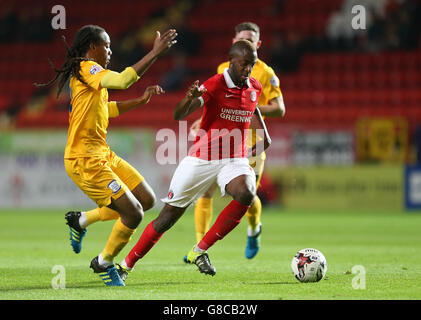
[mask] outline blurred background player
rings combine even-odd
[[[258,58],[250,76],[256,79],[262,84],[263,90],[258,102],[259,108],[262,116],[277,117],[283,117],[285,114],[285,107],[281,91],[279,85],[279,80],[272,68]],[[246,258],[251,259],[257,254],[260,248],[260,237],[262,229],[261,222],[261,218],[262,204],[257,194],[252,204],[246,215],[248,223],[247,238],[247,243],[245,251]],[[216,188],[216,183],[206,191],[202,197],[198,199],[195,208],[194,215],[196,230],[196,240],[200,241],[209,228],[212,217],[212,198]],[[261,45],[260,34],[260,30],[259,26],[252,22],[245,22],[238,24],[235,28],[235,36],[232,41],[247,40],[253,43],[258,50]],[[258,157],[253,157],[249,158],[250,165],[254,168],[258,189],[263,170],[266,156],[263,151]],[[219,74],[229,67],[229,60],[219,65],[217,71]],[[193,133],[200,125],[200,118],[192,126]],[[249,135],[248,146],[252,146],[255,142],[251,137],[255,135]],[[183,261],[187,262],[187,256],[185,256]]]
[[[149,86],[141,97],[120,102],[108,101],[108,89],[125,89],[137,81],[156,59],[175,43],[176,31],[171,29],[162,35],[157,31],[152,50],[136,63],[119,73],[106,69],[111,59],[110,37],[103,28],[93,25],[83,26],[76,34],[72,46],[68,49],[66,59],[62,67],[58,70],[55,78],[45,85],[49,85],[59,80],[57,97],[70,77],[71,99],[69,119],[68,139],[64,155],[65,169],[74,182],[86,195],[98,205],[96,209],[86,212],[68,212],[65,217],[70,229],[71,244],[75,252],[79,253],[81,249],[81,242],[86,233],[86,227],[95,221],[117,219],[103,251],[91,261],[90,267],[96,272],[107,286],[123,286],[124,283],[119,276],[113,260],[129,241],[143,217],[143,211],[151,208],[155,202],[154,192],[137,170],[124,160],[111,151],[106,141],[106,137],[109,118],[115,117],[139,105],[147,103],[153,94],[160,94],[164,92],[160,86]]]
[[[256,105],[262,90],[261,84],[249,76],[257,60],[257,51],[255,46],[247,40],[234,42],[229,52],[230,63],[228,68],[222,73],[209,78],[200,88],[197,81],[190,87],[185,96],[177,105],[174,111],[174,119],[180,120],[185,118],[203,105],[203,118],[194,145],[189,151],[189,155],[180,162],[172,178],[167,197],[162,200],[165,204],[158,217],[147,226],[137,243],[121,263],[122,271],[130,271],[134,268],[135,263],[145,255],[162,236],[164,232],[170,229],[184,213],[190,204],[203,194],[212,184],[217,183],[222,194],[228,193],[233,199],[221,212],[212,227],[205,235],[190,251],[187,258],[189,262],[196,264],[200,272],[214,276],[216,272],[209,259],[207,251],[216,241],[221,240],[237,226],[253,201],[256,191],[255,175],[246,157],[258,145],[248,148],[246,142],[247,131],[252,121],[255,128],[261,129],[264,133],[257,149],[261,152],[269,146],[270,140],[264,122]],[[123,279],[127,276],[127,272],[121,274]]]

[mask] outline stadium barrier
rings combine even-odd
[[[93,207],[94,203],[82,193],[65,172],[63,157],[67,138],[67,130],[24,130],[16,132],[3,132],[0,136],[0,156],[2,167],[0,174],[0,208],[58,208],[87,209]],[[132,165],[141,172],[155,191],[158,198],[166,195],[170,179],[175,168],[171,165],[161,166],[155,161],[155,136],[152,130],[112,130],[108,135],[108,143],[113,151]]]
[[[351,166],[320,166],[273,168],[268,168],[267,172],[271,176],[272,180],[277,182],[279,188],[282,192],[283,207],[287,209],[317,211],[331,210],[336,211],[375,211],[402,212],[404,206],[403,197],[404,190],[403,181],[403,165],[353,165]]]
[[[408,186],[416,186],[419,194],[419,180],[421,176],[419,169],[406,175],[411,183],[405,182],[405,166],[398,163],[362,165],[355,164],[355,156],[353,150],[354,140],[352,132],[344,130],[326,132],[320,131],[299,132],[283,128],[278,133],[273,129],[272,142],[265,171],[278,193],[279,206],[287,209],[316,211],[321,210],[376,210],[401,211],[408,206],[405,195]],[[27,130],[4,132],[0,135],[0,155],[2,166],[0,173],[0,207],[5,208],[21,207],[26,208],[59,208],[86,209],[95,205],[74,184],[68,176],[64,168],[63,155],[67,137],[66,129],[55,130]],[[157,158],[158,151],[164,142],[157,139],[157,131],[150,129],[121,129],[113,128],[108,134],[108,142],[112,150],[131,164],[145,177],[154,190],[158,199],[166,196],[170,181],[179,159],[172,164],[160,164]],[[163,204],[158,200],[157,208]],[[174,148],[181,149],[175,143]]]

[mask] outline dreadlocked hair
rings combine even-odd
[[[106,31],[102,28],[95,25],[87,25],[79,29],[70,48],[67,44],[64,35],[62,38],[67,52],[65,61],[59,70],[55,68],[50,59],[48,59],[49,64],[56,73],[55,77],[47,83],[42,84],[34,83],[35,87],[43,87],[50,86],[58,80],[58,84],[57,99],[70,76],[73,76],[81,82],[85,84],[87,83],[81,78],[80,71],[80,62],[85,61],[92,60],[84,57],[89,49],[91,43],[98,44],[102,41],[100,34]]]

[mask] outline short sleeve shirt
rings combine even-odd
[[[82,61],[80,64],[80,71],[81,79],[86,83],[83,83],[73,76],[70,80],[71,98],[71,103],[69,111],[69,119],[68,138],[64,158],[71,158],[103,155],[110,150],[106,141],[106,137],[109,120],[109,109],[115,114],[115,103],[108,102],[108,91],[100,85],[102,77],[110,71],[103,68],[94,61]]]
[[[262,86],[258,81],[250,77],[244,87],[240,88],[234,85],[226,68],[222,74],[218,74],[205,81],[203,84],[207,91],[201,97],[204,109],[200,127],[194,144],[189,153],[190,156],[194,156],[206,160],[213,160],[229,158],[243,158],[247,156],[247,150],[246,141],[249,127],[260,95],[262,91]]]

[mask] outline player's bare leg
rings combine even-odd
[[[154,192],[150,185],[145,181],[147,180],[144,180],[136,186],[133,190],[131,190],[136,199],[140,202],[144,212],[150,209],[155,205],[156,201],[156,197]]]
[[[239,224],[242,218],[250,206],[254,198],[256,190],[254,177],[247,175],[240,175],[229,182],[225,188],[226,192],[234,198],[222,212],[221,212],[213,225],[203,238],[188,254],[188,259],[191,263],[195,263],[198,267],[200,272],[212,275],[212,276],[216,273],[216,269],[210,263],[207,251],[216,241],[221,240]]]
[[[187,208],[181,208],[177,207],[167,204],[165,204],[159,215],[153,222],[153,226],[157,233],[163,233],[170,229],[178,220],[178,219],[183,215]]]
[[[91,261],[90,267],[99,275],[106,285],[111,285],[124,286],[124,283],[119,274],[117,269],[114,265],[113,260],[130,240],[136,229],[143,217],[143,207],[130,190],[129,190],[117,199],[112,199],[109,207],[120,213],[120,218],[116,221],[103,251]]]
[[[173,206],[166,203],[158,216],[158,217],[147,225],[139,240],[138,241],[126,257],[121,263],[121,267],[124,271],[129,272],[133,269],[136,262],[144,256],[154,245],[158,240],[162,237],[163,233],[170,229],[178,220],[184,213],[187,207],[182,208]]]
[[[228,183],[225,189],[227,193],[231,195],[233,199],[237,201],[245,206],[250,206],[252,203],[256,194],[256,185],[255,181],[251,176],[247,175],[240,175]]]
[[[197,200],[194,211],[194,217],[196,233],[196,242],[198,243],[209,229],[212,218],[213,212],[212,204],[213,196],[217,187],[217,183],[215,182],[209,188],[202,196],[202,197]],[[184,263],[190,263],[187,258],[187,254],[183,258]]]
[[[106,207],[99,207],[89,211],[83,212],[71,211],[66,213],[65,218],[70,230],[70,239],[72,248],[75,253],[80,253],[82,248],[82,241],[86,234],[88,226],[96,222],[101,221],[117,220],[120,216],[120,214],[113,205]],[[156,198],[154,192],[147,182],[144,180],[131,190],[131,191],[135,197],[140,203],[145,212],[154,206],[156,202]]]

